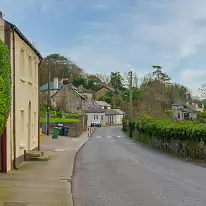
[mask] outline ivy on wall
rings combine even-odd
[[[1,39],[0,40],[0,135],[1,135],[4,129],[9,115],[11,110],[11,91],[12,85],[11,72],[10,53],[8,49]]]

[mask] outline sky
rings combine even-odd
[[[88,73],[103,73],[110,74],[111,71],[117,71],[124,72],[127,68],[131,68],[141,75],[152,72],[152,65],[158,65],[162,66],[163,71],[169,74],[174,82],[183,84],[191,89],[193,95],[199,94],[197,89],[206,82],[206,11],[206,0],[17,0],[0,0],[0,10],[4,13],[4,18],[17,26],[25,35],[29,40],[35,42],[40,53],[44,56],[53,53],[59,53],[70,58]]]

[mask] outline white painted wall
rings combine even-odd
[[[87,126],[90,126],[92,121],[94,121],[98,120],[102,122],[104,122],[105,118],[105,113],[86,113],[87,117]]]

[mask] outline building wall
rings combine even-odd
[[[38,147],[38,112],[39,114],[38,107],[38,67],[40,60],[39,58],[31,48],[15,33],[15,43],[16,59],[15,57],[16,75],[15,77],[16,83],[15,91],[16,95],[16,147],[17,145],[16,152],[17,158],[23,155],[25,150],[32,150]]]
[[[92,121],[97,121],[98,120],[102,122],[105,122],[105,113],[86,113],[87,117],[87,126],[90,126]]]
[[[3,19],[0,18],[0,39],[4,42],[5,37],[4,28],[5,23]]]
[[[106,94],[109,90],[104,87],[102,88],[95,93],[95,100],[98,100],[101,96],[105,96]]]
[[[66,112],[77,113],[82,114],[83,110],[85,110],[85,100],[80,97],[69,85],[65,85],[52,97],[51,98],[51,105],[53,108],[57,108],[58,110]]]

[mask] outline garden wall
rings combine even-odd
[[[52,134],[53,134],[53,128],[58,126],[58,124],[64,124],[62,125],[67,126],[69,127],[69,131],[68,136],[71,137],[77,137],[81,136],[81,135],[83,131],[83,126],[82,122],[76,123],[64,123],[58,122],[60,123],[50,123],[49,126],[49,133]],[[42,128],[42,132],[45,133],[46,133],[46,123],[40,123],[40,128]]]

